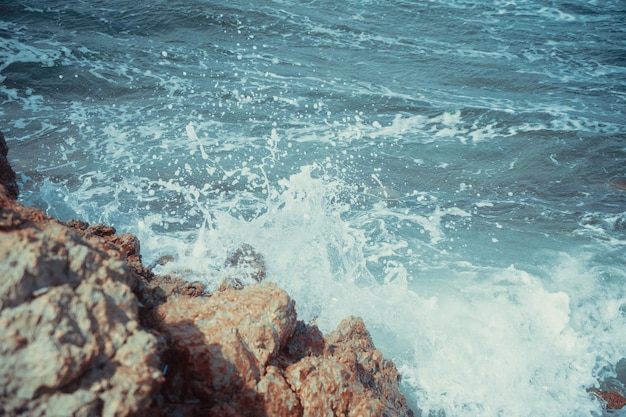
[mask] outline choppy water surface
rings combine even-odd
[[[247,242],[265,255],[268,279],[287,289],[297,302],[299,316],[330,332],[348,314],[363,317],[379,348],[397,364],[403,376],[402,389],[418,416],[598,416],[602,410],[585,389],[608,379],[619,388],[614,366],[626,355],[626,116],[626,5],[621,1],[379,1],[269,1],[265,2],[155,1],[59,2],[18,0],[0,3],[0,127],[9,141],[11,162],[21,176],[21,199],[65,220],[75,218],[110,224],[140,237],[146,265],[167,254],[177,258],[156,271],[166,273],[187,269],[186,277],[216,286],[226,253]]]

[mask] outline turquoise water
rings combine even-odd
[[[615,364],[625,356],[626,272],[626,7],[622,1],[391,1],[301,2],[115,1],[102,2],[13,1],[0,4],[0,128],[8,139],[11,163],[21,176],[21,200],[64,220],[74,218],[115,225],[118,230],[139,235],[146,265],[167,254],[177,258],[156,272],[184,272],[185,276],[217,287],[226,254],[246,242],[256,247],[267,260],[267,278],[286,288],[297,302],[299,316],[329,332],[348,314],[363,317],[383,355],[394,360],[403,375],[402,389],[418,416],[600,416],[600,405],[584,391],[615,375]]]

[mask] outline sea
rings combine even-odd
[[[74,219],[112,225],[120,232],[139,236],[144,263],[158,272],[205,283],[211,291],[221,283],[226,257],[242,245],[250,245],[265,259],[266,279],[282,287],[295,299],[299,318],[329,333],[347,316],[361,316],[383,356],[394,361],[402,375],[401,388],[417,417],[531,416],[546,417],[625,415],[605,412],[591,388],[624,391],[626,373],[626,3],[622,0],[260,0],[256,1],[164,0],[0,0],[0,129],[8,140],[10,161],[19,178],[20,200],[64,221]]]

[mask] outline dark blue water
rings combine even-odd
[[[419,416],[600,416],[600,405],[584,391],[615,375],[615,364],[626,355],[626,4],[622,1],[347,1],[343,2],[278,0],[263,2],[155,1],[62,2],[17,0],[0,2],[0,127],[9,141],[11,163],[21,175],[21,199],[65,220],[71,218],[114,224],[118,230],[138,234],[147,265],[163,255],[175,255],[177,260],[158,269],[217,286],[226,254],[245,242],[254,245],[267,259],[268,278],[287,289],[297,301],[299,315],[329,332],[347,315],[362,315],[379,348],[401,368],[404,393]]]

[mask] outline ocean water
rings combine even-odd
[[[403,376],[402,389],[417,416],[601,416],[601,405],[586,389],[599,386],[623,389],[626,346],[626,4],[621,0],[506,0],[214,1],[192,0],[82,1],[0,0],[0,128],[9,142],[11,163],[20,176],[21,200],[64,220],[75,218],[108,224],[139,236],[146,265],[168,254],[176,259],[155,269],[218,286],[227,254],[247,242],[264,255],[268,279],[285,288],[296,300],[299,317],[329,332],[347,315],[361,315],[383,354],[395,362]]]

